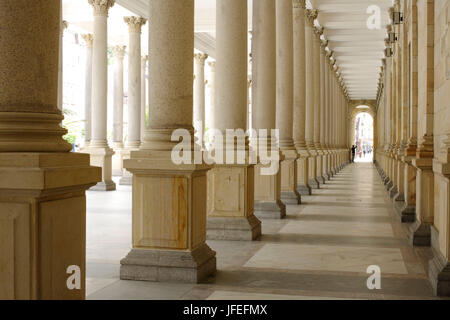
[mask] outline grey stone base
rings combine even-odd
[[[327,175],[329,174],[325,174],[322,176],[323,182],[324,185],[326,182],[327,181],[331,180],[329,179],[331,178]]]
[[[125,280],[164,282],[198,283],[215,274],[216,270],[216,253],[205,244],[193,251],[162,250],[146,249],[132,249],[125,258],[121,260],[120,279]]]
[[[309,186],[313,189],[319,189],[320,187],[320,186],[319,182],[315,179],[309,179],[308,182]]]
[[[409,228],[409,239],[410,243],[414,246],[425,247],[427,247],[431,245],[431,228],[430,224],[427,224],[416,221],[416,222],[412,224]]]
[[[132,176],[123,176],[119,181],[119,185],[132,185]]]
[[[388,183],[389,185],[390,180],[388,176],[386,176],[383,181],[383,182],[387,189],[387,187]]]
[[[310,187],[305,185],[298,185],[297,188],[298,193],[303,196],[307,196],[312,195],[312,192]]]
[[[259,219],[284,219],[286,216],[286,208],[285,204],[280,201],[274,202],[255,201],[254,206],[254,215]]]
[[[404,195],[404,194],[399,192],[393,197],[393,201],[398,202],[403,202],[403,204],[405,200]]]
[[[331,170],[330,172],[329,170],[328,175],[330,181],[331,179],[334,175],[334,174]]]
[[[261,222],[256,216],[252,215],[248,218],[216,217],[207,217],[207,240],[219,240],[242,241],[247,241],[258,240],[261,235]]]
[[[322,185],[325,184],[325,180],[326,181],[324,177],[322,176],[318,176],[317,179],[320,185],[321,183]]]
[[[297,205],[301,204],[301,196],[298,192],[297,190],[295,191],[282,191],[281,194],[281,201],[286,205]]]
[[[398,193],[398,189],[397,186],[392,186],[389,190],[389,196],[392,200]]]
[[[434,291],[437,296],[443,296],[450,297],[450,263],[445,259],[443,255],[439,252],[434,251],[434,257],[429,263],[429,275],[428,273],[429,280]]]
[[[115,191],[116,189],[116,185],[113,181],[109,181],[105,182],[102,181],[97,184],[89,189],[91,191]]]
[[[388,191],[392,189],[393,185],[393,183],[389,178],[389,180],[386,185],[386,188]]]
[[[415,206],[406,206],[406,204],[400,214],[401,216],[401,222],[404,223],[412,223],[416,221],[416,210]]]

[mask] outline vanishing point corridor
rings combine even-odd
[[[337,299],[435,299],[426,272],[431,253],[431,248],[412,248],[408,243],[406,233],[394,211],[380,177],[372,163],[359,163],[348,165],[318,190],[313,190],[313,196],[302,196],[303,205],[288,205],[286,218],[282,220],[263,220],[261,241],[251,242],[229,241],[207,241],[208,245],[217,252],[217,275],[199,284],[160,283],[119,280],[119,260],[130,250],[131,224],[131,188],[121,186],[115,193],[88,192],[87,228],[87,299],[187,299],[242,300]],[[381,270],[381,290],[369,290],[366,283],[369,276],[366,272],[370,265],[378,265]]]

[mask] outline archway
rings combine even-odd
[[[373,113],[369,106],[359,106],[354,109],[352,120],[352,138],[351,143],[356,146],[355,162],[373,162],[375,141],[374,140],[375,125]]]

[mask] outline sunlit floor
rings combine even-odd
[[[303,197],[303,204],[298,206],[288,206],[288,217],[284,220],[264,220],[262,241],[247,242],[209,241],[210,247],[217,251],[217,275],[202,284],[177,284],[123,281],[119,280],[119,261],[130,251],[131,235],[131,188],[118,186],[118,191],[109,193],[97,192],[88,192],[87,277],[87,289],[88,299],[256,299],[397,299],[434,298],[426,273],[427,263],[431,253],[429,248],[413,249],[409,246],[404,228],[396,217],[377,172],[372,163],[356,163],[348,166],[319,190],[314,190],[312,196]],[[369,290],[367,286],[367,268],[372,265],[380,266],[382,275],[381,290]]]

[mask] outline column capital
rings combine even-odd
[[[94,38],[93,34],[82,34],[82,37],[85,42],[86,46],[90,48],[94,47],[93,46],[93,42]]]
[[[194,53],[194,58],[204,66],[205,62],[208,57],[208,54],[200,53],[196,53],[195,55]]]
[[[318,10],[314,9],[308,9],[305,11],[305,15],[307,19],[307,21],[312,25],[310,26],[314,27],[314,20],[316,20],[318,16]]]
[[[130,34],[131,33],[141,33],[141,30],[142,26],[146,24],[147,20],[147,19],[141,17],[133,16],[127,16],[129,17],[124,17],[124,22],[128,25]]]
[[[322,35],[323,35],[324,31],[324,27],[320,26],[314,26],[314,33],[318,36],[319,40]]]
[[[88,2],[94,9],[94,15],[97,16],[108,16],[108,12],[110,8],[114,6],[115,2],[115,0],[88,0]]]
[[[211,71],[214,72],[215,72],[216,62],[217,61],[212,61],[208,62],[208,65]]]
[[[67,29],[69,25],[69,22],[65,20],[63,20],[62,23],[62,29],[63,31]]]
[[[124,57],[126,50],[126,46],[122,45],[118,45],[113,47],[112,46],[112,51],[115,58],[122,60]]]
[[[293,8],[296,9],[296,8],[301,9],[306,9],[306,0],[293,0]]]

